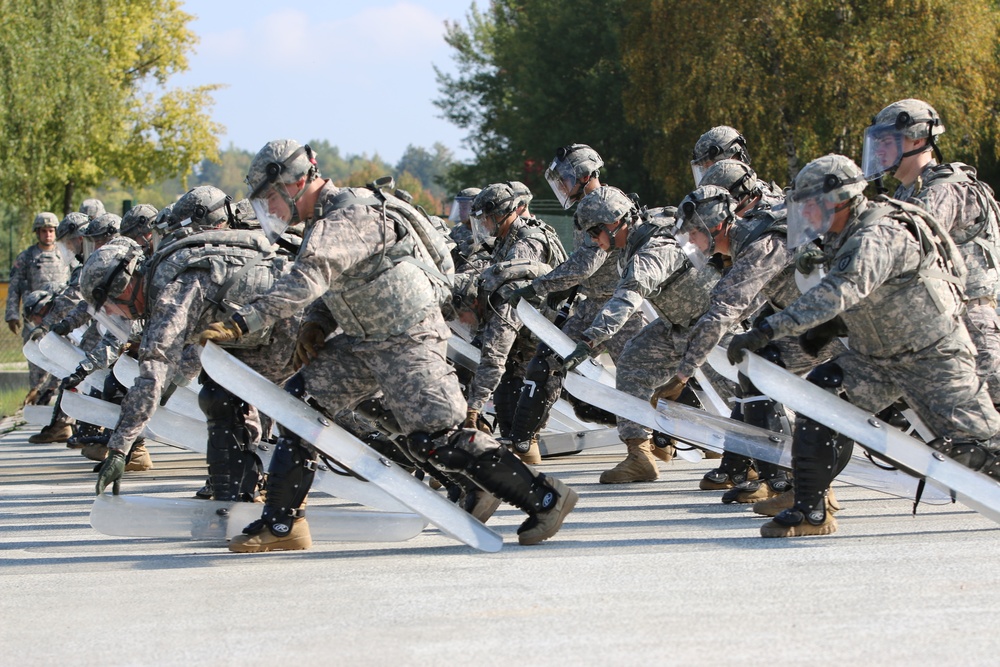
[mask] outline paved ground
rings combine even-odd
[[[497,554],[479,554],[429,529],[410,541],[387,545],[323,543],[304,553],[233,555],[220,543],[115,538],[99,534],[88,525],[94,478],[91,463],[61,445],[27,445],[28,430],[15,430],[0,439],[0,663],[7,665],[431,665],[643,665],[666,664],[856,665],[997,664],[1000,647],[995,615],[1000,608],[1000,531],[994,523],[960,506],[923,506],[914,519],[908,501],[838,484],[840,532],[824,539],[764,540],[756,536],[762,520],[743,507],[721,505],[717,493],[697,491],[697,481],[712,462],[661,464],[661,481],[621,488],[598,485],[598,474],[620,457],[615,453],[580,454],[542,465],[578,489],[582,501],[556,539],[536,547],[518,547],[514,533],[522,515],[504,508],[489,522],[505,536],[506,546]],[[203,464],[193,455],[155,444],[150,447],[157,468],[146,473],[127,473],[123,492],[188,497],[204,481]],[[316,497],[315,505],[337,502]]]

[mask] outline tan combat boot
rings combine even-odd
[[[518,539],[520,545],[533,545],[551,537],[556,534],[562,525],[565,518],[574,508],[578,500],[578,494],[572,489],[554,477],[546,476],[545,480],[559,496],[555,504],[550,510],[531,515],[518,529]]]
[[[823,522],[817,525],[804,518],[798,525],[787,525],[778,521],[780,516],[762,525],[760,529],[761,536],[767,538],[775,538],[828,535],[837,531],[837,521],[831,512],[826,511]]]
[[[752,508],[754,512],[761,515],[774,517],[781,512],[794,506],[794,489],[790,489],[782,493],[766,500],[760,501],[755,503]],[[826,499],[826,510],[828,515],[832,515],[841,509],[841,507],[836,499],[832,488],[827,490]]]
[[[652,442],[648,439],[629,439],[625,442],[628,452],[626,458],[612,469],[602,473],[599,480],[603,484],[613,484],[658,480],[658,471],[655,460],[651,452]]]
[[[672,461],[676,453],[676,449],[673,443],[674,442],[671,438],[671,444],[669,444],[665,447],[659,447],[654,444],[651,448],[651,452],[653,456],[663,462],[668,463]]]
[[[86,444],[80,451],[84,457],[94,461],[101,462],[107,457],[108,452],[108,448],[106,444],[97,443],[95,444]]]
[[[125,471],[144,471],[152,469],[154,467],[149,454],[143,443],[135,443],[132,448],[129,459],[125,467]]]
[[[252,535],[242,534],[233,538],[228,546],[230,551],[241,553],[255,553],[288,550],[304,550],[310,548],[312,544],[311,536],[306,518],[302,517],[294,520],[288,534],[280,537],[275,535],[266,527],[256,534]]]
[[[513,448],[514,452],[520,459],[523,462],[530,465],[536,465],[541,464],[542,460],[538,443],[537,435],[532,437],[529,443],[529,447],[527,452],[522,453],[515,447]]]
[[[38,444],[62,442],[66,442],[73,434],[71,425],[65,421],[57,420],[54,424],[46,427],[39,433],[29,437],[28,442],[34,444]]]

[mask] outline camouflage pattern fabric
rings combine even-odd
[[[20,305],[22,297],[35,290],[45,290],[54,294],[60,292],[70,279],[70,268],[62,259],[57,249],[42,251],[36,243],[19,254],[11,266],[5,317],[5,321],[21,320]]]

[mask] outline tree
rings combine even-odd
[[[22,219],[39,209],[67,212],[74,207],[77,190],[89,190],[109,178],[118,178],[125,186],[140,186],[168,176],[186,176],[203,158],[216,156],[219,127],[208,116],[213,86],[182,90],[166,90],[166,82],[172,74],[188,69],[186,55],[197,40],[186,24],[193,18],[180,10],[178,0],[40,0],[29,3],[0,0],[0,149],[0,197],[21,211]]]
[[[662,181],[676,199],[692,187],[687,166],[690,150],[699,135],[716,124],[735,125],[746,136],[755,167],[761,176],[787,184],[806,162],[827,152],[839,152],[860,161],[864,128],[881,108],[898,99],[916,96],[929,102],[940,112],[949,130],[943,142],[951,146],[950,158],[975,159],[981,145],[993,135],[998,14],[992,1],[926,0],[918,3],[857,0],[777,0],[767,3],[745,0],[718,3],[705,0],[663,0],[628,3],[624,59],[629,78],[625,96],[629,119],[647,138],[643,159],[655,179]]]
[[[447,193],[444,183],[448,170],[454,162],[453,152],[439,142],[433,145],[433,153],[425,148],[409,145],[397,164],[394,172],[401,177],[404,172],[408,172],[420,182],[433,196],[440,198],[445,197]]]
[[[606,180],[628,191],[637,191],[651,201],[663,195],[638,159],[644,140],[640,132],[626,122],[623,89],[627,81],[620,56],[623,24],[621,14],[630,3],[623,0],[609,0],[584,10],[578,4],[547,0],[494,0],[484,13],[473,6],[467,14],[466,25],[447,23],[446,40],[453,49],[458,73],[454,75],[436,71],[440,96],[435,102],[447,119],[470,132],[465,141],[477,156],[472,164],[456,165],[449,174],[448,183],[452,192],[464,187],[514,179],[523,181],[541,197],[551,196],[542,174],[559,146],[585,142],[600,152],[606,163]]]

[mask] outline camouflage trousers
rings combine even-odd
[[[981,298],[969,302],[963,320],[976,350],[976,371],[980,378],[987,383],[987,388],[993,403],[1000,406],[1000,321],[996,309],[996,301],[991,298]]]
[[[641,331],[627,342],[617,361],[616,388],[628,394],[648,401],[655,388],[663,384],[675,374],[687,345],[687,330],[671,326],[661,318],[643,327]],[[619,436],[622,440],[651,438],[651,430],[632,421],[619,417],[617,421]],[[613,412],[613,406],[599,406]]]
[[[902,397],[934,433],[942,437],[988,439],[1000,432],[1000,417],[993,405],[984,382],[976,373],[976,358],[975,349],[964,327],[959,326],[956,330],[925,349],[884,359],[869,357],[850,350],[836,357],[834,361],[844,372],[843,388],[850,403],[876,414]]]
[[[381,390],[387,405],[406,434],[418,431],[435,432],[454,427],[464,420],[467,408],[455,373],[446,360],[447,340],[451,333],[438,311],[402,334],[380,341],[363,341],[341,334],[327,341],[316,359],[300,370],[307,391],[331,414],[356,406],[360,401]]]

